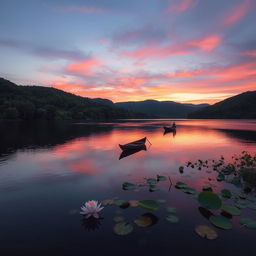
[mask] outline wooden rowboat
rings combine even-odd
[[[121,154],[120,155],[119,160],[121,159],[129,156],[139,152],[143,150],[146,151],[147,149],[145,144],[143,144],[140,148],[128,150],[123,150]]]
[[[131,142],[127,144],[121,145],[119,143],[120,148],[123,150],[133,150],[142,148],[146,145],[145,144],[147,138],[145,137],[141,139],[136,141]]]

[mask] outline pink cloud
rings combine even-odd
[[[206,37],[194,40],[191,41],[186,44],[197,47],[202,50],[207,51],[211,51],[218,47],[221,43],[221,37],[218,35],[209,35],[211,36],[206,36]]]
[[[239,4],[230,9],[228,13],[226,13],[226,15],[222,23],[225,26],[230,26],[236,23],[242,19],[243,17],[247,15],[247,13],[251,11],[253,7],[253,1],[251,0],[244,0]]]
[[[184,12],[191,8],[196,6],[198,2],[199,1],[193,0],[168,0],[168,7],[167,11],[169,12],[176,13]]]
[[[66,71],[69,71],[74,74],[81,75],[92,75],[93,73],[93,71],[92,70],[104,64],[103,63],[103,62],[95,58],[89,58],[91,59],[86,59],[82,61],[72,63],[67,66]]]
[[[256,50],[253,50],[249,51],[242,52],[239,54],[246,56],[252,57],[256,57]]]

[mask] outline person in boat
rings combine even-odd
[[[173,122],[172,127],[174,129],[176,129],[176,124],[177,123]]]

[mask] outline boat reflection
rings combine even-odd
[[[145,144],[140,147],[141,148],[133,149],[123,150],[119,157],[119,161],[121,159],[129,156],[139,152],[143,150],[146,151],[147,149],[146,145]]]
[[[173,137],[175,137],[177,132],[176,133],[176,129],[172,130],[165,129],[163,135],[169,134],[172,133],[173,135]]]

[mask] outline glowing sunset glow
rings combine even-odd
[[[0,41],[0,52],[2,61],[0,65],[0,76],[19,84],[49,86],[81,96],[92,98],[107,98],[114,102],[127,101],[137,101],[149,99],[162,100],[167,100],[190,103],[214,103],[243,92],[256,89],[256,52],[255,39],[256,3],[252,0],[213,1],[209,0],[167,0],[117,1],[113,0],[85,1],[54,1],[47,0],[40,3],[30,0],[22,4],[17,0],[0,4],[0,15],[5,22],[0,23],[1,32]],[[20,11],[21,4],[24,11],[24,17],[21,22]]]

